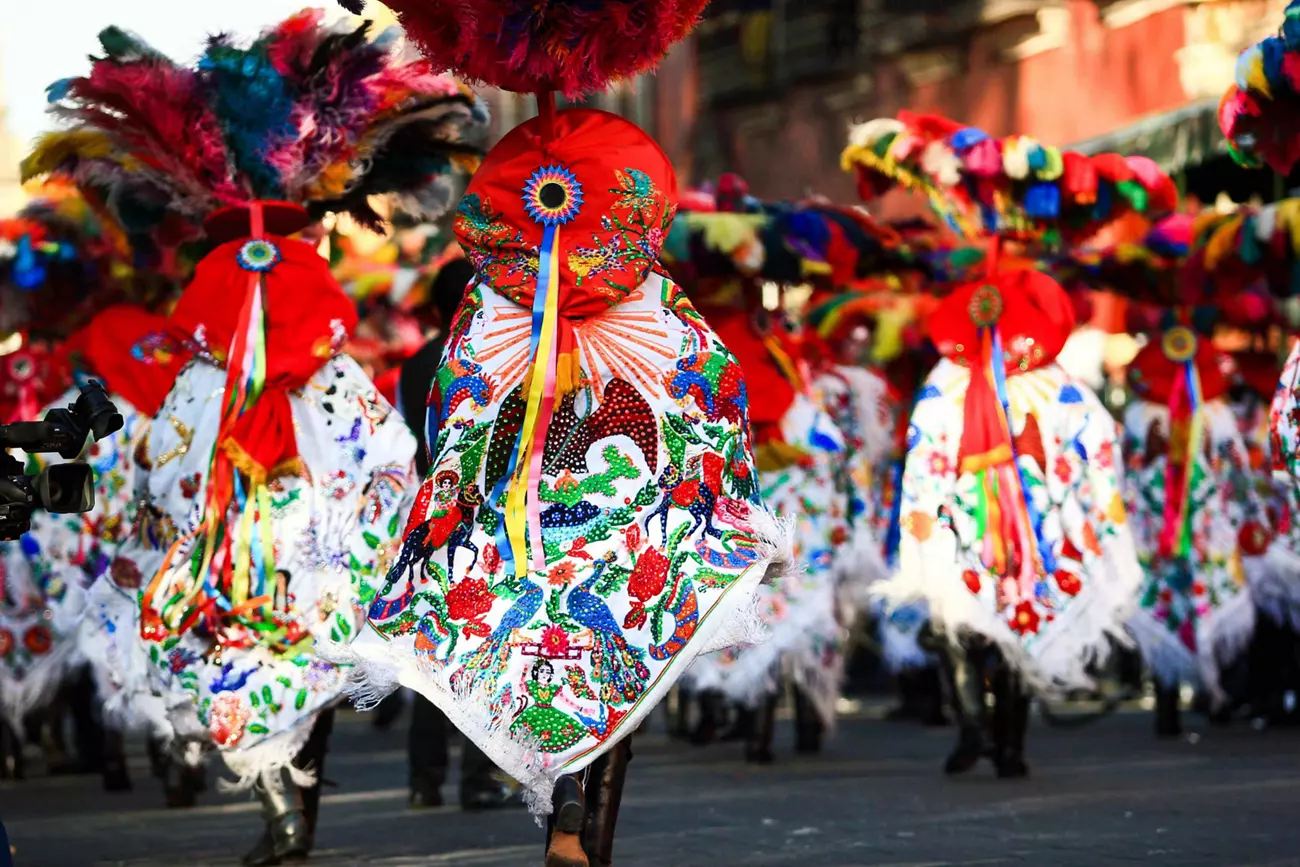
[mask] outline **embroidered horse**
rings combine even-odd
[[[722,531],[713,524],[713,518],[721,486],[721,475],[725,459],[714,453],[708,453],[702,456],[693,456],[686,461],[688,471],[691,475],[685,478],[675,464],[670,464],[659,477],[657,484],[664,494],[659,503],[645,518],[644,525],[649,531],[651,520],[657,516],[661,519],[662,541],[667,542],[669,509],[675,507],[687,510],[694,522],[689,532],[693,533],[703,526],[706,534],[722,539]]]

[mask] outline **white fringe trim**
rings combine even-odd
[[[1288,539],[1276,539],[1261,558],[1243,557],[1243,568],[1247,575],[1251,594],[1260,610],[1280,625],[1287,625],[1300,631],[1300,554],[1287,547]]]
[[[895,577],[872,587],[872,596],[894,606],[923,600],[929,604],[932,628],[957,643],[962,631],[974,631],[998,646],[1005,661],[1023,677],[1030,689],[1044,697],[1058,697],[1069,691],[1095,685],[1088,669],[1108,655],[1113,641],[1124,647],[1131,643],[1123,627],[1131,614],[1143,577],[1127,525],[1120,526],[1116,535],[1108,539],[1100,562],[1090,568],[1087,582],[1063,614],[1059,614],[1028,647],[1001,616],[968,590],[960,576],[955,536],[949,528],[936,527],[931,540],[922,544],[915,572],[900,571]]]
[[[42,657],[37,665],[27,670],[21,679],[12,678],[6,670],[0,678],[0,712],[14,731],[23,732],[23,720],[28,714],[50,702],[57,693],[69,670],[69,665],[74,656],[75,642],[67,638],[55,640],[49,652]]]
[[[750,516],[751,529],[759,539],[758,558],[728,590],[712,615],[703,621],[685,650],[670,662],[653,686],[620,723],[619,732],[579,758],[561,765],[537,748],[535,739],[516,735],[491,713],[491,696],[482,690],[444,686],[439,668],[415,655],[412,638],[406,637],[380,644],[346,645],[317,643],[319,657],[350,669],[345,691],[359,708],[366,709],[400,685],[416,690],[434,704],[504,772],[520,783],[527,805],[541,826],[543,817],[550,813],[554,784],[561,775],[580,771],[631,733],[677,681],[702,648],[718,646],[731,635],[752,633],[752,597],[761,583],[769,583],[792,567],[791,524],[777,520],[764,510],[753,509]]]
[[[297,785],[305,787],[315,784],[317,776],[314,768],[300,769],[292,764],[293,760],[301,751],[309,738],[319,713],[313,713],[300,721],[291,729],[264,740],[249,749],[237,749],[221,750],[220,754],[227,768],[236,776],[236,780],[218,779],[217,784],[218,790],[226,793],[250,790],[260,782],[264,785],[267,778],[278,781],[278,771],[287,768],[291,778]]]

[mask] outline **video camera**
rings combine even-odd
[[[54,513],[88,512],[95,504],[93,470],[88,464],[75,460],[81,453],[89,436],[98,441],[120,430],[125,422],[99,382],[92,380],[80,387],[81,394],[70,407],[50,410],[43,420],[0,425],[0,540],[16,539],[29,530],[31,514],[37,508]],[[35,475],[25,475],[23,462],[8,453],[8,449],[19,449],[29,453],[57,453],[69,462],[50,466]]]

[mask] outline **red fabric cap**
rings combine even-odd
[[[1062,192],[1067,200],[1080,204],[1091,204],[1096,202],[1099,180],[1097,169],[1088,157],[1073,151],[1066,151],[1062,153],[1063,161],[1063,173],[1061,181]]]
[[[1168,404],[1178,379],[1186,375],[1183,363],[1169,358],[1165,351],[1162,335],[1155,335],[1135,356],[1129,367],[1129,377],[1134,389],[1142,399],[1159,404]],[[1197,338],[1194,361],[1200,384],[1201,397],[1204,402],[1223,396],[1228,387],[1228,382],[1219,365],[1219,353],[1206,338]]]
[[[481,280],[520,305],[531,308],[538,283],[539,256],[548,222],[556,226],[560,314],[571,321],[598,314],[633,293],[655,265],[676,207],[677,181],[671,162],[654,140],[632,123],[607,112],[582,108],[560,111],[554,115],[552,140],[543,145],[541,120],[535,117],[508,133],[486,156],[459,205],[454,226],[459,241]]]
[[[104,309],[87,325],[72,335],[65,347],[75,366],[101,381],[109,392],[125,399],[138,411],[150,417],[157,413],[186,359],[185,354],[175,352],[166,338],[168,330],[167,318],[134,305],[118,304]]]
[[[982,300],[998,299],[1001,306],[1000,314],[995,317],[1005,357],[1007,374],[1011,375],[1047,364],[1056,358],[1074,328],[1075,318],[1073,303],[1062,287],[1050,276],[1034,270],[1001,271],[990,279],[964,284],[940,303],[928,321],[931,339],[942,354],[966,366],[978,365],[982,361],[980,328],[972,314]],[[992,294],[983,290],[992,286]]]
[[[1277,389],[1281,373],[1281,366],[1277,358],[1273,353],[1265,351],[1241,351],[1233,354],[1233,359],[1242,382],[1266,400],[1271,401]]]
[[[331,273],[328,264],[310,244],[277,236],[268,236],[263,240],[276,248],[279,260],[264,272],[266,379],[263,394],[235,423],[229,442],[222,447],[254,462],[237,461],[243,470],[265,471],[269,476],[298,456],[287,392],[304,386],[316,371],[338,351],[357,324],[356,310]],[[259,241],[229,241],[210,252],[198,265],[194,278],[179,300],[169,322],[173,336],[186,341],[201,340],[216,359],[224,360],[235,334],[250,273],[241,263],[245,246]]]

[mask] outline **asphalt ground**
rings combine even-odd
[[[1153,738],[1151,713],[1131,709],[1079,728],[1053,728],[1036,719],[1029,733],[1030,779],[997,781],[987,763],[959,779],[945,779],[939,770],[956,732],[880,720],[875,708],[848,714],[820,756],[794,756],[788,720],[777,730],[777,763],[760,767],[745,765],[737,743],[695,747],[668,739],[662,717],[637,736],[615,852],[617,867],[816,867],[1035,864],[1050,867],[1139,863],[1177,865],[1300,865],[1300,729],[1212,728],[1185,714],[1189,735],[1170,743]],[[142,744],[131,745],[132,792],[104,793],[97,777],[44,777],[34,756],[29,780],[0,783],[0,812],[15,850],[16,867],[164,867],[229,867],[260,833],[258,806],[246,795],[221,794],[212,785],[192,810],[166,810],[159,782],[150,777]],[[543,833],[524,810],[467,814],[455,806],[416,811],[406,806],[405,716],[390,730],[378,731],[366,715],[340,712],[325,775],[338,784],[324,795],[314,865],[541,867]],[[448,784],[443,794],[454,804],[455,787]]]

